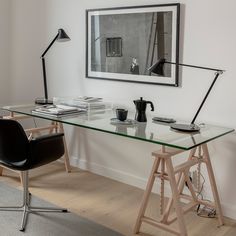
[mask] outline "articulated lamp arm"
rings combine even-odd
[[[45,60],[45,56],[48,51],[54,43],[56,41],[60,42],[64,42],[70,40],[69,36],[67,35],[63,29],[58,29],[58,33],[57,34],[46,49],[42,54],[41,56],[43,72],[43,76],[44,92],[44,98],[37,98],[35,101],[36,104],[50,104],[53,102],[49,100],[48,99],[47,80],[46,69]]]
[[[158,61],[147,70],[151,71],[153,73],[164,76],[164,72],[163,67],[165,63],[170,64],[172,64],[189,67],[200,69],[215,71],[216,71],[216,73],[212,83],[211,84],[198,109],[191,122],[191,124],[175,124],[171,125],[171,128],[181,131],[191,132],[198,131],[201,129],[196,125],[194,123],[204,104],[216,81],[218,79],[219,75],[223,73],[225,71],[224,70],[206,67],[191,65],[179,63],[170,62],[165,60],[166,59],[161,59]]]

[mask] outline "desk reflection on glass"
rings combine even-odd
[[[129,128],[125,125],[116,125],[116,127],[115,131],[119,133],[121,133],[127,135],[128,133],[127,128]]]
[[[135,127],[135,136],[138,137],[144,137],[146,140],[147,136],[146,133],[147,123],[145,122],[138,122],[138,123]],[[152,140],[153,138],[153,134],[151,131],[148,137],[148,139]]]

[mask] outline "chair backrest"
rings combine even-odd
[[[0,119],[0,163],[7,163],[9,164],[19,162],[25,162],[27,159],[29,152],[29,142],[27,137],[23,129],[23,128],[17,121],[13,120],[4,119]]]

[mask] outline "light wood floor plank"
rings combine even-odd
[[[139,207],[143,194],[143,190],[85,171],[73,167],[71,173],[66,173],[64,169],[64,163],[55,162],[43,167],[34,170],[30,172],[30,190],[32,194],[46,200],[59,206],[67,208],[71,211],[84,217],[113,229],[127,236],[133,236],[133,229],[138,212]],[[195,212],[191,212],[184,216],[189,236],[236,236],[236,221],[225,218],[225,225],[219,228],[217,227],[218,223],[217,219],[210,219],[198,217]],[[142,224],[140,236],[172,236],[172,234],[163,231],[146,224]],[[21,187],[18,174],[4,169],[3,176],[0,176],[0,180],[20,189]],[[150,198],[150,202],[148,206],[146,214],[151,217],[155,218],[159,216],[159,196],[153,193]]]

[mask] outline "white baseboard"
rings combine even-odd
[[[78,160],[77,156],[76,158],[71,156],[70,158],[70,162],[72,166],[75,166],[81,169],[90,171],[90,172],[116,180],[123,183],[133,186],[143,189],[145,189],[147,181],[147,179],[138,177],[122,171],[117,170],[113,168],[110,168],[106,166],[100,165],[96,163],[89,163],[85,160]],[[154,192],[158,192],[156,190],[158,185],[155,182],[154,191]]]
[[[145,189],[147,183],[147,179],[143,178],[141,178],[138,176],[132,175],[128,173],[114,169],[115,168],[110,168],[106,166],[100,165],[96,163],[90,163],[85,160],[80,160],[79,161],[77,157],[74,157],[70,156],[70,161],[71,165],[79,168],[85,170],[87,170],[93,173],[110,178],[129,185],[137,187],[141,189]],[[234,219],[236,219],[236,206],[225,203],[221,201],[221,204],[224,216]],[[154,182],[153,192],[155,193],[159,193],[160,185],[159,181]],[[169,185],[165,185],[165,192],[166,196],[170,196],[171,195],[171,191]]]
[[[223,211],[223,215],[228,217],[232,219],[236,219],[236,206],[224,203],[221,201],[222,211]]]

